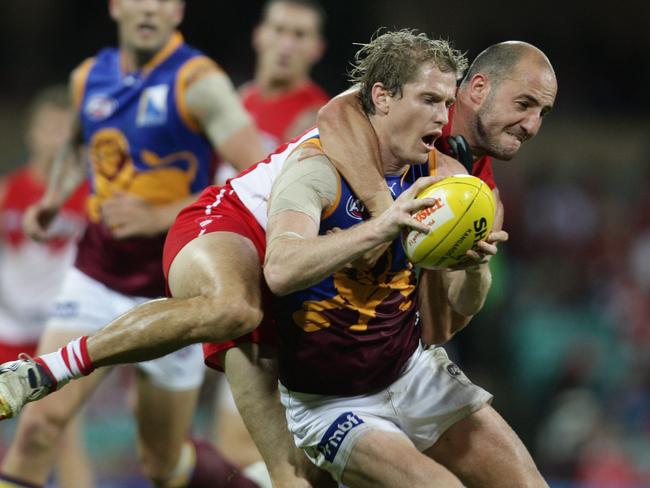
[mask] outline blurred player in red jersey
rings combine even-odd
[[[168,243],[167,267],[171,264],[169,280],[174,299],[154,301],[137,307],[89,338],[86,344],[89,364],[100,366],[150,359],[188,343],[215,341],[239,336],[254,329],[262,319],[259,262],[263,258],[264,242],[263,231],[252,224],[250,220],[264,219],[271,184],[278,172],[278,157],[274,155],[231,183],[239,188],[212,188],[198,201],[179,216],[176,234]],[[276,401],[276,366],[261,353],[265,350],[246,343],[260,338],[246,338],[240,345],[208,349],[211,361],[218,355],[231,384],[236,386],[235,399],[276,480],[294,480],[279,486],[298,486],[294,474],[304,472],[303,456],[296,457],[286,430],[284,415]],[[448,331],[457,320],[466,325],[468,318],[451,313],[437,317],[436,326]],[[33,400],[27,395],[32,389],[25,388],[21,391],[3,391],[0,400],[23,402]],[[529,90],[528,84],[519,79],[517,86],[525,92]],[[10,374],[0,375],[0,383],[9,384]],[[506,111],[512,118],[519,109],[509,106]],[[189,241],[181,239],[183,232],[193,236]],[[356,160],[353,167],[364,166],[363,160]],[[365,193],[362,185],[354,189],[360,194]],[[347,170],[338,164],[337,169],[345,175]],[[291,144],[281,150],[290,150],[296,146]],[[366,170],[371,171],[374,167],[366,165]],[[502,69],[497,63],[492,69]]]
[[[495,227],[501,227],[503,222],[503,207],[492,171],[492,158],[511,160],[525,141],[535,136],[541,127],[544,116],[551,110],[557,91],[557,84],[553,68],[544,53],[530,44],[518,41],[508,41],[493,45],[479,54],[470,67],[457,90],[456,103],[449,109],[449,121],[435,145],[438,149],[462,162],[468,172],[484,180],[494,191],[498,205]],[[353,88],[333,99],[321,110],[318,123],[325,152],[334,160],[372,215],[378,215],[390,206],[392,199],[382,176],[376,139],[358,96],[358,88]],[[423,328],[423,341],[428,344],[442,344],[467,323],[463,320],[442,320],[441,315],[433,312],[428,323],[436,326]],[[428,292],[442,287],[442,273],[424,270],[421,282],[422,289]],[[374,161],[374,171],[365,165],[361,168],[357,161]],[[371,261],[378,255],[375,251],[368,256]],[[422,313],[427,314],[430,310],[424,309]]]
[[[76,251],[76,245],[86,224],[85,201],[89,189],[83,184],[66,203],[48,231],[46,242],[36,243],[24,234],[22,226],[23,215],[29,206],[39,201],[45,192],[48,173],[59,148],[69,136],[73,117],[66,86],[53,86],[44,89],[36,95],[28,108],[25,135],[28,158],[27,164],[4,177],[0,182],[0,362],[15,359],[21,351],[33,356],[36,352],[39,338],[43,331],[50,309],[61,286],[64,273],[72,264]],[[79,432],[79,422],[75,421],[66,429],[59,447],[56,464],[58,483],[64,487],[93,486],[92,474]]]
[[[213,181],[215,148],[241,170],[264,155],[261,140],[227,76],[213,61],[185,43],[177,28],[183,18],[185,3],[181,0],[110,0],[108,9],[118,28],[119,48],[108,48],[82,63],[71,75],[71,91],[77,113],[74,133],[50,173],[50,182],[43,198],[29,208],[23,221],[27,233],[38,239],[46,238],[52,217],[56,216],[78,182],[90,175],[91,189],[88,206],[89,223],[79,245],[76,262],[66,275],[54,312],[39,343],[40,368],[52,382],[33,394],[40,395],[56,387],[54,380],[61,371],[80,371],[82,358],[79,342],[55,351],[81,333],[92,331],[138,304],[166,294],[161,262],[165,233],[179,211]],[[189,428],[204,370],[200,346],[191,346],[152,362],[139,364],[137,414],[138,426],[138,450],[144,474],[160,487],[213,486],[229,480],[242,486],[254,486],[205,445],[188,440]],[[20,419],[16,435],[2,465],[3,486],[44,485],[57,448],[60,434],[105,375],[104,371],[74,384],[70,389],[31,406]],[[85,160],[84,145],[88,149],[89,167]]]
[[[254,79],[240,86],[240,93],[244,106],[252,116],[261,133],[266,150],[272,151],[282,143],[297,136],[315,124],[318,111],[330,98],[310,77],[311,69],[321,58],[325,48],[323,33],[326,15],[322,6],[314,0],[270,0],[263,6],[261,22],[253,30],[252,42],[256,57]],[[219,168],[218,181],[223,182],[237,173],[230,165],[223,165]]]
[[[270,0],[264,5],[261,23],[255,29],[253,35],[253,45],[256,55],[256,66],[254,80],[241,87],[242,103],[253,117],[265,140],[269,144],[268,149],[272,150],[280,144],[297,136],[315,124],[318,109],[328,100],[328,95],[309,77],[312,68],[321,58],[326,45],[322,37],[325,20],[325,12],[319,4],[312,0]]]

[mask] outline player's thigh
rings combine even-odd
[[[460,478],[467,487],[487,488],[500,487],[547,487],[526,448],[516,434],[499,414],[490,405],[486,406],[464,418],[449,428],[432,447],[424,453],[445,466]]]
[[[357,488],[409,488],[417,486],[423,488],[461,488],[461,483],[444,467],[420,453],[410,441],[402,434],[377,430],[368,430],[355,442],[343,473],[342,480],[343,484]]]
[[[214,426],[214,439],[216,446],[220,448],[226,458],[241,468],[251,465],[262,460],[261,454],[251,437],[236,406],[229,383],[223,373],[217,377]]]
[[[225,372],[229,382],[235,403],[249,432],[261,454],[268,468],[275,485],[289,488],[309,486],[330,488],[337,486],[327,473],[316,468],[300,450],[296,447],[288,430],[285,412],[280,402],[277,385],[278,379],[277,360],[274,353],[257,344],[242,343],[222,353],[221,361],[225,366]]]
[[[176,298],[188,298],[202,295],[211,296],[219,293],[242,297],[248,300],[252,306],[260,306],[260,286],[262,273],[259,256],[254,244],[247,238],[232,232],[215,232],[206,234],[190,241],[182,248],[171,263],[168,276],[168,285],[172,295]]]
[[[278,375],[276,358],[261,357],[259,344],[243,343],[227,350],[223,361],[226,376],[229,382],[234,401],[240,413],[247,428],[268,464],[273,464],[273,460],[285,460],[290,457],[294,447],[288,432],[283,408],[279,401],[277,386]]]

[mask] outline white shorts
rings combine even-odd
[[[420,346],[408,361],[400,378],[386,388],[373,394],[347,397],[318,395],[293,392],[280,385],[281,400],[286,412],[289,430],[293,434],[296,445],[304,451],[313,463],[331,473],[335,480],[339,482],[353,448],[362,435],[371,429],[404,434],[419,451],[424,451],[433,445],[448,428],[458,421],[481,408],[493,398],[491,394],[472,383],[456,365],[450,361],[444,349],[440,347],[430,347],[425,349]]]
[[[144,297],[134,297],[122,294],[111,289],[83,273],[72,266],[66,273],[61,290],[58,295],[45,329],[78,332],[80,335],[94,333],[125,312],[151,299]],[[198,388],[202,383],[205,370],[201,345],[196,343],[155,360],[137,363],[137,367],[145,373],[153,384],[163,389],[177,391]]]

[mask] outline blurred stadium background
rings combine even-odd
[[[491,43],[514,38],[531,42],[545,51],[554,65],[560,86],[556,105],[537,138],[527,143],[514,162],[494,164],[506,209],[505,227],[512,238],[494,262],[495,281],[488,306],[450,346],[471,379],[495,393],[495,405],[525,441],[553,487],[650,487],[650,191],[650,35],[650,3],[622,0],[601,8],[589,2],[481,2],[474,0],[453,3],[379,0],[323,1],[329,17],[326,29],[328,52],[315,71],[315,79],[333,95],[346,88],[345,72],[356,42],[365,42],[379,26],[417,28],[433,35],[451,39],[472,58]],[[36,90],[50,83],[65,82],[70,69],[103,46],[115,43],[115,29],[108,16],[105,0],[23,0],[0,2],[0,172],[4,173],[24,161],[20,122],[25,103]],[[128,397],[122,384],[130,375],[125,368],[114,373],[109,387],[100,389],[87,409],[87,441],[102,487],[147,486],[137,474]],[[217,59],[238,85],[252,76],[253,60],[249,34],[258,18],[262,1],[226,2],[189,1],[182,30],[187,40]],[[211,392],[208,387],[196,434],[208,436]],[[1,425],[3,447],[10,437],[12,424]]]

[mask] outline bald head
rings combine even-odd
[[[531,44],[521,41],[506,41],[490,46],[478,55],[469,68],[463,81],[463,85],[467,83],[477,74],[484,74],[492,84],[499,84],[504,78],[515,76],[521,67],[537,66],[543,69],[547,69],[550,75],[554,78],[555,76],[553,68],[546,55],[539,49]]]

